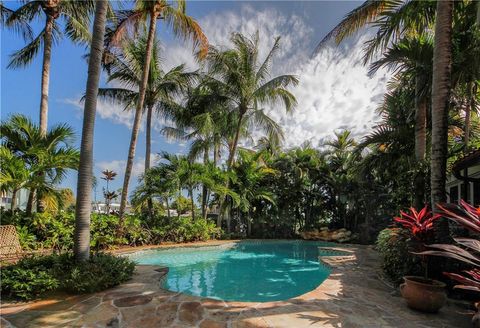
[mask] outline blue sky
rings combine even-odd
[[[187,3],[187,12],[199,21],[211,43],[218,45],[227,45],[229,33],[235,30],[249,35],[259,30],[262,43],[261,53],[267,51],[275,36],[281,35],[283,48],[273,67],[274,73],[293,73],[300,77],[301,83],[295,92],[299,105],[293,115],[286,115],[272,108],[266,110],[285,128],[285,147],[297,146],[308,140],[315,145],[338,129],[351,128],[358,137],[374,124],[376,115],[374,110],[384,90],[386,72],[381,72],[373,79],[366,75],[367,69],[360,64],[362,35],[347,42],[339,48],[330,45],[316,56],[310,58],[319,40],[338,23],[346,13],[361,3],[352,1],[270,1],[266,2],[228,1],[191,1]],[[49,108],[49,126],[66,122],[72,126],[78,134],[81,130],[83,106],[78,101],[84,93],[87,75],[87,64],[81,57],[88,51],[85,47],[73,45],[70,41],[64,39],[53,48],[50,85]],[[31,65],[24,69],[12,70],[6,68],[10,54],[24,46],[24,42],[18,35],[2,30],[1,35],[1,114],[2,121],[12,113],[22,113],[37,121],[39,106],[41,56],[37,56]],[[121,186],[130,137],[129,126],[133,120],[132,113],[122,112],[121,107],[99,102],[98,106],[95,133],[95,173],[98,177],[101,170],[108,168],[120,172],[117,180],[112,183],[113,189]],[[166,68],[186,62],[189,68],[197,68],[191,53],[191,45],[174,40],[169,32],[160,21],[158,35],[163,45],[162,56]],[[165,139],[157,132],[163,123],[157,119],[154,126],[158,129],[153,134],[153,153],[164,151],[179,153],[185,151],[186,147]],[[145,137],[143,131],[139,137],[134,175],[143,171],[144,143]],[[76,190],[76,174],[71,173],[62,185]],[[6,6],[17,7],[16,2],[7,1]],[[132,187],[136,184],[137,177],[132,178]],[[33,26],[38,33],[40,24]],[[105,75],[100,83],[105,86]]]

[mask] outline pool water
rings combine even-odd
[[[144,251],[129,256],[139,264],[161,265],[169,267],[169,271],[163,283],[163,287],[170,290],[198,296],[207,297],[229,301],[252,301],[261,302],[283,300],[298,296],[314,289],[326,279],[330,273],[329,268],[319,262],[319,246],[327,246],[328,243],[299,241],[246,241],[222,246],[178,248]]]

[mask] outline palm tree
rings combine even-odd
[[[318,53],[328,40],[334,38],[337,44],[356,33],[362,28],[368,26],[374,27],[377,32],[374,37],[366,42],[365,49],[364,62],[368,63],[377,52],[385,50],[389,45],[398,41],[404,36],[425,32],[432,24],[435,17],[435,7],[434,2],[426,1],[408,1],[386,0],[367,0],[361,5],[347,14],[343,20],[330,32],[324,37],[317,47],[314,53]]]
[[[80,155],[80,161],[77,186],[77,194],[75,220],[74,249],[74,253],[76,261],[83,261],[88,260],[90,253],[90,225],[91,203],[92,176],[93,164],[93,149],[94,127],[98,90],[98,86],[101,72],[101,63],[103,52],[104,38],[108,5],[108,0],[98,0],[96,4],[95,14],[88,67],[88,78],[87,80],[81,146]]]
[[[145,172],[150,168],[152,116],[154,109],[161,113],[164,111],[164,107],[171,102],[176,96],[180,95],[182,91],[186,90],[195,77],[196,73],[185,72],[185,65],[180,65],[173,68],[166,72],[162,70],[160,63],[159,50],[159,45],[155,40],[152,52],[152,57],[144,104],[144,111],[147,111],[146,132]],[[133,108],[138,101],[139,93],[136,89],[140,85],[142,76],[143,61],[146,55],[146,45],[147,41],[144,36],[139,39],[130,41],[126,45],[125,43],[121,56],[114,57],[108,67],[110,73],[108,82],[117,81],[124,85],[127,88],[99,88],[99,96],[103,98],[123,105],[125,110]]]
[[[432,138],[431,161],[431,203],[434,213],[438,212],[437,205],[446,201],[446,170],[448,138],[448,120],[449,100],[451,89],[452,40],[453,0],[437,1],[437,15],[435,23],[435,34],[433,60],[432,99]],[[447,220],[443,218],[436,221],[434,226],[436,238],[439,242],[447,238],[449,229]]]
[[[25,161],[14,155],[12,151],[6,147],[0,146],[0,167],[2,168],[0,174],[0,192],[11,192],[11,210],[16,209],[16,204],[17,192],[21,189],[27,187],[28,182],[31,175],[30,171],[26,165]]]
[[[6,26],[25,26],[25,24],[41,17],[43,12],[45,21],[45,25],[42,31],[33,39],[27,38],[28,44],[23,48],[13,54],[10,62],[7,68],[15,68],[24,67],[31,63],[43,46],[43,54],[41,88],[40,115],[40,130],[45,135],[47,131],[48,101],[51,59],[52,46],[54,42],[60,40],[63,34],[75,42],[90,40],[88,29],[90,22],[90,16],[93,11],[94,5],[94,1],[90,0],[82,1],[52,0],[33,0],[27,1],[16,10],[11,13],[6,21]],[[64,29],[62,34],[59,26],[56,21],[60,16],[64,21]],[[27,29],[27,35],[30,34]]]
[[[250,39],[238,33],[232,33],[231,40],[235,48],[223,51],[211,47],[208,56],[209,74],[220,86],[224,94],[230,99],[229,110],[234,114],[235,122],[234,134],[229,146],[229,154],[227,162],[227,167],[229,171],[233,163],[241,131],[246,126],[259,128],[265,131],[270,138],[280,138],[282,134],[280,127],[267,115],[261,106],[269,104],[275,105],[278,101],[282,101],[287,112],[291,111],[296,104],[296,100],[292,93],[285,88],[289,86],[298,84],[298,79],[292,75],[282,75],[269,79],[271,62],[273,58],[280,48],[280,37],[276,38],[273,46],[264,60],[260,62],[258,56],[259,37],[258,33]]]
[[[389,47],[380,59],[371,65],[370,73],[373,73],[381,67],[385,66],[397,72],[395,79],[405,81],[408,79],[415,80],[415,158],[420,167],[425,160],[427,140],[427,112],[431,97],[432,66],[433,48],[433,39],[428,35],[418,35],[412,38],[407,37],[401,40],[400,42]],[[424,172],[420,171],[415,179],[415,207],[419,208],[423,207],[425,202],[424,198],[425,190]]]
[[[35,193],[37,193],[37,210],[42,211],[44,207],[42,203],[42,198],[44,195],[57,193],[55,186],[59,184],[65,176],[68,169],[78,169],[79,155],[79,151],[71,146],[74,140],[74,133],[72,128],[64,124],[54,126],[44,135],[39,126],[35,125],[30,119],[22,115],[13,115],[8,121],[4,122],[0,125],[0,132],[3,146],[9,149],[13,155],[24,161],[30,173],[29,179],[27,185],[30,191],[26,212],[31,215]]]
[[[184,64],[177,66],[166,72],[163,71],[160,65],[159,48],[158,43],[154,42],[152,53],[149,76],[145,94],[144,109],[147,113],[146,128],[145,167],[145,172],[150,168],[151,156],[151,140],[152,118],[154,108],[158,112],[163,114],[165,106],[174,101],[175,96],[179,95],[182,91],[186,90],[196,75],[195,73],[185,72]],[[147,41],[145,37],[142,37],[136,41],[130,41],[125,44],[121,55],[113,58],[112,62],[108,64],[108,69],[110,73],[109,81],[116,81],[121,83],[127,88],[101,88],[98,95],[113,102],[122,104],[126,110],[134,108],[138,101],[140,93],[135,90],[141,83],[142,73],[141,69],[144,67],[145,54]],[[150,212],[152,209],[152,203],[150,199],[148,202]]]
[[[191,17],[186,14],[186,5],[185,0],[176,1],[176,8],[166,0],[147,1],[143,0],[136,0],[134,10],[120,12],[120,20],[117,27],[111,34],[109,38],[109,44],[114,46],[119,44],[122,39],[132,27],[135,29],[142,22],[149,18],[149,25],[144,64],[142,74],[141,82],[139,86],[139,95],[137,101],[131,139],[122,191],[120,209],[120,217],[122,217],[126,207],[129,182],[133,166],[136,145],[146,94],[150,70],[151,59],[155,36],[157,19],[163,19],[168,24],[172,26],[174,34],[186,39],[190,36],[195,45],[200,44],[200,56],[205,53],[208,45],[207,39],[197,22]]]

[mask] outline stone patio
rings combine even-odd
[[[63,296],[31,303],[1,304],[1,327],[127,327],[138,328],[161,327],[192,327],[211,328],[230,327],[234,328],[259,327],[283,327],[287,328],[318,327],[470,327],[470,314],[465,310],[450,303],[437,314],[424,314],[408,309],[401,298],[388,286],[378,279],[378,258],[376,252],[369,247],[352,245],[339,248],[349,253],[343,256],[325,257],[321,259],[332,266],[332,273],[327,280],[314,290],[299,297],[285,301],[261,303],[227,302],[167,291],[160,288],[159,280],[168,273],[168,269],[154,266],[138,266],[136,274],[131,281],[110,290],[90,295],[72,296]]]

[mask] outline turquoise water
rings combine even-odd
[[[140,264],[148,264],[168,266],[169,271],[163,287],[170,290],[198,296],[214,298],[229,301],[257,301],[261,302],[283,300],[298,296],[314,289],[326,279],[330,272],[328,268],[319,262],[318,257],[320,255],[318,247],[327,245],[327,243],[295,241],[268,241],[264,242],[247,241],[238,243],[212,247],[180,248],[147,251],[136,253],[129,256]]]

